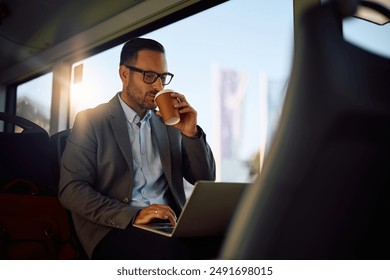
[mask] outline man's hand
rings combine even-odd
[[[171,92],[171,96],[178,99],[179,101],[178,103],[173,106],[179,110],[180,118],[180,122],[175,125],[174,126],[184,135],[188,137],[192,137],[197,135],[198,134],[197,125],[197,111],[189,104],[184,95],[176,92]],[[158,111],[156,112],[161,118],[161,113]]]
[[[176,222],[177,218],[175,213],[169,206],[165,205],[155,204],[153,204],[145,208],[140,211],[139,212],[135,219],[134,224],[140,225],[143,224],[148,224],[152,222],[156,219],[169,220],[172,225],[176,225]]]

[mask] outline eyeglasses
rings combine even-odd
[[[173,74],[168,72],[160,74],[157,73],[153,71],[145,71],[141,69],[134,67],[126,65],[123,65],[132,71],[136,72],[143,73],[143,81],[148,84],[152,84],[160,77],[163,85],[168,85],[171,81],[174,76]]]

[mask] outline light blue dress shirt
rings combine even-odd
[[[134,180],[131,205],[139,207],[145,207],[154,203],[161,204],[168,204],[165,198],[168,188],[168,184],[163,171],[160,156],[157,148],[152,140],[151,131],[150,120],[152,112],[148,110],[144,118],[141,120],[134,110],[124,103],[124,102],[118,94],[120,102],[126,116],[128,131],[130,138],[130,143],[132,148]]]

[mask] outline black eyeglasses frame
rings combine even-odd
[[[174,76],[175,75],[169,72],[165,72],[160,74],[156,72],[152,71],[146,71],[133,66],[125,65],[125,64],[123,65],[132,71],[140,73],[144,74],[143,75],[143,81],[148,84],[152,84],[157,81],[158,78],[160,78],[164,86],[169,84],[172,80]],[[148,73],[154,75],[155,79],[154,77],[153,81],[148,81],[146,77]],[[168,82],[166,82],[167,78],[169,78]]]

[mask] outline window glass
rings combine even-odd
[[[350,42],[373,53],[390,58],[390,23],[382,26],[375,24],[371,22],[352,17],[343,21],[343,31],[345,39]]]
[[[53,76],[52,72],[46,74],[22,84],[17,86],[17,96],[16,115],[23,117],[35,123],[45,129],[49,134],[50,124],[51,103],[52,89],[52,84]],[[15,128],[16,132],[20,130],[20,128]]]
[[[217,181],[252,181],[257,174],[276,127],[286,88],[292,58],[293,36],[293,4],[291,0],[269,1],[247,0],[236,0],[227,2],[145,35],[162,43],[166,49],[168,71],[175,75],[172,82],[167,86],[185,95],[190,103],[198,111],[198,123],[204,130],[215,157],[217,165]],[[122,45],[74,64],[73,68],[74,76],[71,91],[71,110],[70,123],[73,123],[75,114],[81,110],[110,100],[122,87],[118,72],[119,56]],[[82,64],[82,78],[76,74],[80,69]]]

